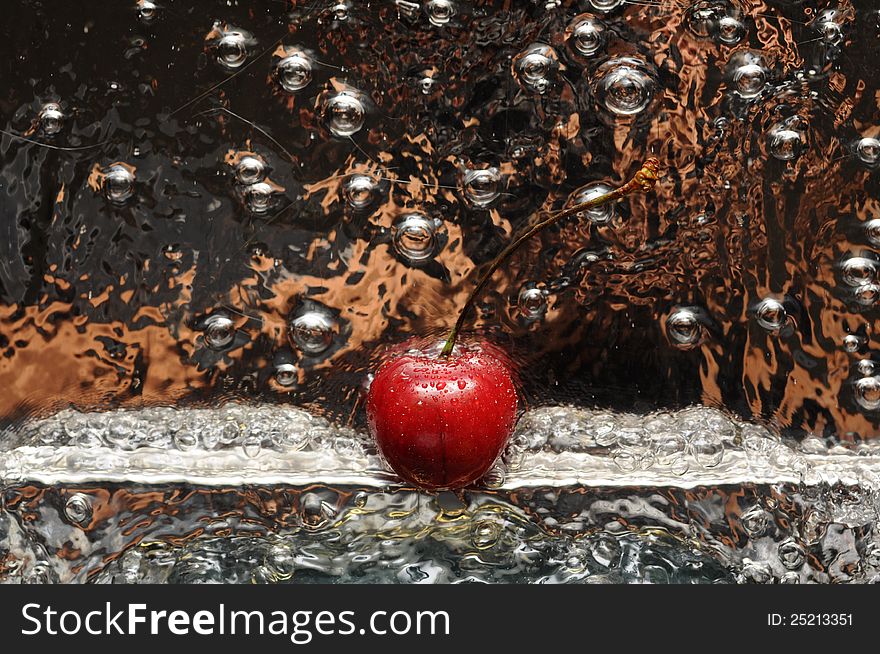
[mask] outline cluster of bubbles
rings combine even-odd
[[[727,0],[698,0],[689,6],[685,14],[685,23],[693,35],[703,39],[713,39],[724,45],[735,45],[741,42],[746,35],[747,31],[738,8],[731,2]]]
[[[505,460],[514,470],[519,468],[526,453],[544,451],[561,452],[578,452],[607,457],[620,471],[650,470],[683,474],[690,469],[715,469],[723,463],[726,450],[732,447],[738,432],[737,424],[713,409],[696,408],[674,413],[658,413],[647,417],[601,411],[588,411],[562,407],[545,407],[529,411],[519,422]]]
[[[94,508],[101,495],[72,488],[42,489],[27,503],[28,520],[20,521],[16,488],[8,491],[10,509],[0,515],[0,544],[10,548],[0,578],[4,583],[75,581],[87,576],[100,583],[312,583],[316,582],[449,583],[460,581],[539,583],[782,583],[875,582],[880,578],[880,537],[865,521],[871,519],[874,496],[851,487],[818,483],[810,486],[796,485],[704,487],[698,493],[669,489],[605,489],[590,493],[541,486],[512,494],[471,491],[461,498],[443,494],[431,498],[406,490],[376,492],[314,484],[307,488],[263,489],[258,495],[228,488],[182,495],[175,489],[144,488],[146,502],[136,493],[96,520]],[[75,538],[79,548],[74,560],[21,549],[28,538],[47,543],[50,551],[63,551],[61,539]],[[117,521],[140,525],[129,541],[116,542],[109,551],[104,525]],[[206,513],[215,494],[221,494],[228,509],[221,517]],[[56,496],[64,507],[60,517],[52,505]]]
[[[852,290],[852,296],[858,304],[867,307],[873,306],[880,297],[880,286],[877,282],[878,272],[878,263],[873,257],[856,255],[847,257],[842,260],[840,267],[841,280]]]
[[[486,494],[474,489],[461,497],[443,493],[425,503],[423,494],[403,489],[334,489],[314,484],[301,490],[287,486],[275,500],[269,487],[247,501],[247,506],[263,497],[271,509],[237,514],[235,508],[206,520],[198,505],[209,492],[240,493],[223,488],[173,497],[173,511],[163,512],[161,496],[148,489],[150,502],[117,502],[112,513],[95,490],[59,490],[60,503],[45,511],[31,498],[27,503],[28,520],[19,521],[14,489],[7,489],[4,512],[0,512],[0,545],[16,559],[0,571],[1,581],[70,581],[86,574],[122,581],[299,581],[369,579],[406,582],[454,581],[473,552],[489,563],[468,572],[495,581],[565,582],[602,581],[661,583],[687,581],[756,583],[871,580],[880,577],[880,541],[876,532],[879,478],[852,463],[880,456],[880,449],[864,443],[842,452],[816,436],[796,444],[786,443],[762,427],[736,422],[715,409],[696,408],[647,416],[547,406],[526,412],[503,459],[483,485],[492,488],[537,472],[567,478],[575,470],[588,478],[617,479],[619,484],[591,491],[543,486]],[[318,465],[365,476],[381,473],[377,455],[355,434],[293,407],[228,405],[218,409],[152,408],[85,415],[69,409],[29,426],[11,446],[51,450],[52,458],[69,446],[100,454],[105,447],[119,451],[106,461],[119,466],[118,453],[146,448],[174,451],[237,450],[245,456],[225,463],[236,477],[264,465],[253,458],[303,450],[323,453]],[[674,481],[691,470],[706,477],[698,492],[650,482],[649,494],[630,487],[634,471]],[[32,540],[50,544],[73,538],[71,529],[82,533],[78,558],[34,556],[21,549]],[[268,522],[265,531],[245,540],[211,534],[247,518],[251,533],[262,515]],[[131,537],[136,546],[107,542],[116,519],[142,525]],[[801,483],[756,487],[740,480],[750,478],[800,477]],[[425,537],[450,549],[425,557],[420,545]],[[859,474],[857,486],[824,481]],[[190,533],[195,524],[203,536],[187,541],[170,535]],[[165,517],[158,521],[137,519],[139,509]],[[136,479],[140,457],[122,464]],[[515,551],[527,541],[533,556],[516,558]],[[108,550],[124,554],[108,566]],[[162,530],[159,541],[150,535],[154,525]],[[836,468],[829,467],[829,457],[841,459]],[[356,456],[347,468],[340,457]],[[24,528],[26,538],[11,534]]]
[[[518,83],[525,89],[538,94],[544,94],[552,87],[559,68],[558,56],[553,48],[545,44],[537,43],[531,45],[526,49],[515,56],[513,60],[513,74]]]
[[[856,373],[857,377],[853,384],[856,402],[866,411],[875,411],[880,409],[880,371],[871,359],[861,359],[856,366]]]
[[[306,300],[295,307],[288,319],[287,328],[290,345],[303,356],[314,359],[326,356],[336,341],[345,337],[340,330],[340,324],[333,311],[317,302]],[[209,349],[219,352],[223,352],[243,343],[237,337],[239,330],[231,316],[223,309],[218,309],[199,321],[196,327],[204,343]],[[286,349],[276,351],[274,367],[274,380],[282,389],[289,389],[297,385],[299,381],[300,369],[292,352]]]
[[[172,407],[154,407],[137,410],[117,410],[104,413],[84,413],[69,409],[32,424],[21,433],[21,442],[35,446],[101,448],[132,452],[145,448],[175,451],[239,451],[251,459],[263,452],[288,453],[305,449],[349,456],[364,456],[369,450],[363,437],[350,429],[337,427],[326,420],[292,406],[249,405],[230,403],[216,409],[180,409]],[[295,384],[296,367],[282,369],[291,373]]]
[[[683,542],[666,533],[636,530],[620,532],[601,530],[590,535],[559,537],[523,521],[523,507],[483,495],[475,495],[464,504],[438,500],[416,503],[414,493],[396,493],[386,496],[358,491],[343,506],[338,506],[340,494],[324,488],[302,492],[295,524],[263,534],[218,537],[210,524],[205,535],[185,541],[149,539],[127,550],[113,562],[96,570],[98,583],[274,583],[355,582],[412,584],[425,583],[452,583],[460,579],[486,583],[731,583],[735,577],[692,543]],[[523,538],[528,544],[528,556],[522,556],[515,544]],[[321,536],[329,528],[339,533],[332,541]],[[489,565],[473,566],[474,558]]]
[[[266,214],[275,206],[277,197],[277,188],[268,178],[267,166],[263,158],[256,154],[244,153],[234,165],[234,175],[236,191],[240,196],[245,206],[249,212],[258,215]]]

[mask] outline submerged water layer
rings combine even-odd
[[[621,2],[606,0],[390,2],[311,0],[93,2],[8,0],[0,44],[0,384],[0,421],[47,415],[70,404],[84,410],[176,403],[211,405],[228,398],[288,402],[331,416],[364,420],[356,400],[389,345],[446,331],[484,266],[540,211],[556,209],[622,183],[647,156],[658,156],[666,170],[655,192],[603,207],[539,234],[498,271],[466,327],[502,344],[518,365],[524,397],[534,404],[681,406],[702,402],[794,430],[849,440],[875,437],[880,419],[880,378],[875,370],[880,271],[878,66],[880,15],[873,0]]]
[[[0,531],[0,577],[3,581],[352,582],[772,582],[877,581],[880,577],[880,535],[876,528],[880,506],[880,448],[872,446],[830,447],[820,439],[787,443],[763,428],[732,420],[716,410],[701,408],[645,416],[549,406],[526,412],[503,458],[477,488],[460,493],[425,494],[397,483],[363,436],[293,408],[229,405],[218,410],[151,409],[93,414],[65,413],[6,432],[0,474],[4,487]]]

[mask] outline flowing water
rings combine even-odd
[[[767,582],[870,582],[880,576],[880,369],[873,359],[880,288],[880,71],[880,11],[871,0],[679,0],[291,1],[237,2],[9,0],[0,38],[0,581]],[[626,180],[646,156],[658,156],[665,170],[655,192],[592,211],[534,237],[493,279],[467,326],[466,338],[491,340],[515,362],[525,409],[509,449],[478,487],[461,493],[426,494],[398,484],[366,435],[362,398],[378,362],[407,339],[435,340],[451,325],[478,272],[536,213],[591,197]]]

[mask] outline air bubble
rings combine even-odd
[[[595,97],[601,106],[616,116],[623,117],[632,117],[645,111],[655,99],[657,84],[654,74],[645,62],[635,58],[625,57],[609,59],[599,67],[591,84]]]
[[[243,156],[235,166],[235,175],[238,182],[245,185],[253,184],[261,181],[265,178],[266,172],[266,168],[264,163],[261,159],[254,156]]]
[[[436,84],[436,79],[429,75],[425,75],[418,80],[418,85],[423,95],[430,95],[433,91]]]
[[[853,353],[859,352],[863,346],[863,339],[859,336],[855,334],[847,334],[843,340],[843,347],[846,352]]]
[[[864,137],[857,142],[855,146],[855,152],[859,159],[864,163],[870,165],[874,165],[880,162],[880,140],[872,137]]]
[[[500,526],[496,522],[489,520],[482,520],[474,523],[472,529],[472,544],[479,550],[484,550],[493,547],[497,542],[500,532]]]
[[[864,226],[865,232],[868,239],[874,246],[880,247],[880,218],[875,218],[866,222]]]
[[[262,449],[262,438],[257,435],[249,435],[242,445],[242,450],[245,456],[252,459],[258,457]]]
[[[517,304],[522,315],[527,319],[533,321],[542,319],[548,310],[547,292],[533,286],[522,288],[519,293]]]
[[[874,375],[876,371],[876,366],[874,362],[870,359],[862,359],[857,362],[856,367],[858,374],[863,377],[869,377]]]
[[[339,137],[348,137],[356,133],[363,127],[365,120],[365,107],[355,93],[348,91],[343,91],[327,98],[324,103],[322,113],[325,124],[332,134]]]
[[[701,341],[703,328],[697,312],[693,309],[688,307],[681,307],[672,312],[666,320],[666,328],[668,337],[672,344],[679,348],[686,349],[690,348],[696,345]]]
[[[464,196],[472,206],[483,208],[487,206],[500,196],[501,176],[500,171],[494,167],[474,170],[470,169],[465,170],[462,176],[462,184]]]
[[[571,207],[590,201],[613,190],[611,185],[602,182],[592,182],[574,191],[571,195],[566,206]],[[598,207],[594,207],[583,212],[585,217],[593,223],[597,225],[602,225],[610,223],[614,216],[616,211],[614,203],[607,203]]]
[[[436,253],[438,242],[435,223],[422,214],[409,214],[396,223],[392,229],[394,247],[398,254],[405,260],[413,265],[421,265],[432,259]]]
[[[805,559],[805,553],[803,549],[798,543],[790,539],[779,544],[778,551],[778,556],[784,567],[790,570],[797,570],[803,566]]]
[[[336,321],[328,312],[314,309],[303,312],[292,319],[288,328],[291,339],[297,348],[306,355],[315,356],[323,353],[332,345],[334,336],[338,328]]]
[[[759,506],[754,506],[742,513],[740,520],[743,527],[747,534],[753,538],[760,537],[766,533],[771,523],[771,516]]]
[[[243,195],[246,207],[251,213],[258,214],[266,213],[274,204],[274,190],[273,186],[266,182],[257,182],[246,187],[243,191]]]
[[[768,140],[768,148],[771,155],[781,161],[788,161],[796,159],[802,154],[805,144],[805,137],[801,131],[793,127],[786,124],[779,124],[770,129],[767,136]]]
[[[711,435],[707,434],[700,434],[693,438],[689,444],[689,448],[693,456],[699,464],[706,468],[713,468],[719,466],[723,459],[725,449],[722,441]]]
[[[119,163],[115,163],[110,165],[104,173],[102,182],[104,193],[107,198],[111,203],[120,205],[125,203],[134,195],[135,185],[135,181],[134,168],[125,164]]]
[[[286,362],[277,364],[275,367],[274,377],[276,382],[283,387],[288,388],[296,385],[298,378],[298,371],[296,367],[293,363]]]
[[[819,13],[811,25],[815,31],[819,34],[822,41],[829,45],[835,46],[840,44],[844,38],[844,27],[842,23],[838,21],[842,18],[840,10],[828,9]]]
[[[746,27],[739,19],[733,16],[727,15],[719,19],[715,28],[717,40],[727,45],[735,45],[742,41],[746,33]]]
[[[227,316],[222,314],[211,314],[205,321],[203,330],[205,343],[212,349],[221,350],[227,347],[233,342],[235,334],[235,329],[233,321]]]
[[[854,382],[854,392],[856,401],[864,410],[873,411],[880,409],[880,377],[876,376],[862,377]]]
[[[769,564],[765,562],[755,561],[751,561],[745,558],[743,567],[738,577],[740,583],[765,584],[773,583],[773,576]]]
[[[425,5],[424,9],[428,17],[429,22],[433,25],[438,26],[443,26],[449,23],[456,12],[456,8],[453,2],[449,0],[429,0]]]
[[[872,282],[877,278],[877,264],[872,260],[864,257],[854,256],[843,261],[841,265],[841,277],[846,284],[852,287],[859,287]]]
[[[610,12],[621,6],[624,2],[624,0],[589,0],[589,3],[594,10],[604,13]]]
[[[348,177],[345,182],[343,188],[343,193],[347,202],[352,208],[360,210],[366,208],[372,204],[377,187],[376,183],[370,176],[363,174],[353,174]]]
[[[198,436],[196,431],[188,428],[183,428],[174,433],[173,440],[174,445],[181,451],[187,451],[195,448],[198,444]]]
[[[575,53],[585,57],[591,57],[604,48],[607,43],[606,27],[602,21],[589,15],[582,15],[575,18],[565,31],[567,44]]]
[[[92,501],[90,497],[81,493],[76,493],[68,498],[64,507],[64,514],[66,519],[71,523],[81,527],[85,527],[91,522],[93,514]]]
[[[735,68],[732,77],[734,91],[741,97],[751,99],[759,96],[766,86],[767,78],[767,72],[764,67],[757,63],[745,63]]]
[[[757,306],[755,310],[755,315],[758,325],[764,329],[771,332],[778,332],[786,323],[788,318],[786,309],[780,301],[772,298],[764,298]]]
[[[659,467],[668,470],[674,474],[682,475],[686,473],[690,467],[688,459],[685,455],[686,454],[687,442],[683,436],[674,432],[672,433],[664,434],[656,448],[656,462]]]
[[[156,19],[159,13],[159,9],[157,5],[150,0],[138,0],[136,6],[139,19],[145,24],[150,24]]]
[[[298,52],[293,52],[279,61],[276,66],[275,72],[276,78],[281,87],[288,93],[294,93],[301,90],[307,86],[312,79],[313,73],[311,60],[304,53]]]
[[[854,296],[857,303],[865,307],[872,307],[877,303],[880,298],[880,285],[872,282],[872,283],[863,284],[855,289]]]
[[[333,17],[336,21],[343,22],[348,20],[350,13],[350,8],[348,4],[344,2],[340,2],[333,6],[330,11]]]
[[[491,467],[481,479],[480,482],[484,487],[491,489],[497,489],[502,487],[506,481],[507,473],[506,469],[499,459],[492,467]]]
[[[241,30],[231,28],[226,30],[221,30],[219,37],[214,44],[216,51],[216,57],[218,62],[224,67],[232,70],[240,68],[248,58],[248,46],[253,40],[249,34]]]
[[[51,102],[46,104],[41,108],[38,119],[41,132],[47,136],[51,136],[57,134],[62,130],[65,117],[61,107],[58,103]]]

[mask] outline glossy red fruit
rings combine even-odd
[[[401,354],[391,359],[378,369],[368,392],[367,409],[369,428],[382,454],[396,473],[409,482],[428,489],[459,488],[475,482],[488,471],[509,440],[516,420],[517,394],[509,367],[497,358],[484,351],[470,351],[441,358],[434,354]]]

